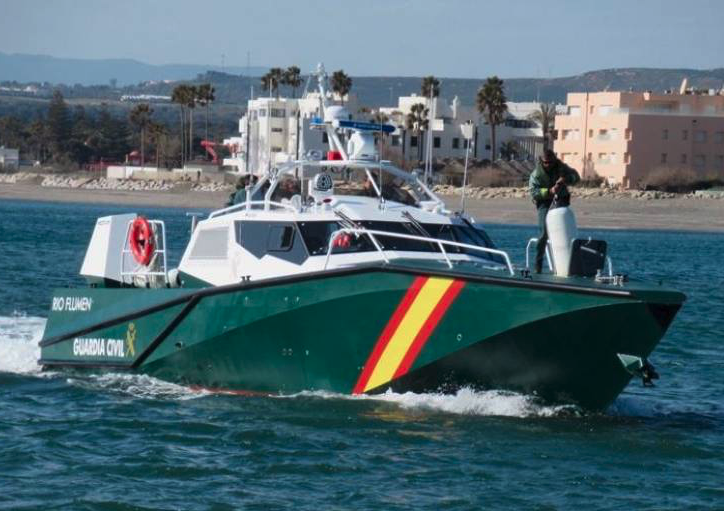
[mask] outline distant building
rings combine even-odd
[[[609,183],[631,188],[638,186],[651,171],[662,168],[691,170],[703,176],[717,174],[724,177],[724,95],[719,91],[694,92],[685,90],[684,93],[621,92],[569,93],[567,97],[567,112],[556,117],[555,125],[557,134],[553,149],[562,160],[582,172],[584,176],[600,175]]]
[[[0,168],[6,170],[17,169],[20,163],[19,156],[19,150],[15,149],[5,148],[3,145],[0,149]]]
[[[326,152],[329,148],[325,132],[311,128],[312,121],[321,115],[321,99],[318,92],[307,93],[304,98],[285,98],[263,97],[248,101],[247,112],[239,121],[239,136],[226,139],[222,143],[230,148],[231,156],[223,160],[224,166],[230,166],[242,173],[262,174],[270,167],[283,162],[303,157],[308,151],[317,151]],[[357,112],[358,108],[356,96],[350,93],[343,104],[349,112]],[[328,105],[341,104],[341,98],[329,92]]]
[[[231,151],[230,157],[224,159],[223,164],[243,173],[262,173],[270,166],[303,156],[310,151],[327,151],[329,147],[325,132],[312,128],[312,121],[321,115],[320,93],[312,92],[299,99],[264,97],[248,101],[247,112],[239,121],[239,136],[227,138],[223,142]],[[464,158],[468,139],[470,139],[471,157],[490,160],[492,150],[489,127],[476,108],[462,106],[457,96],[449,104],[444,98],[433,98],[435,117],[430,120],[434,158]],[[538,102],[518,103],[509,102],[507,119],[496,130],[499,158],[501,153],[500,147],[507,142],[515,142],[518,149],[518,159],[534,159],[542,150],[542,128],[528,118],[541,106]],[[379,113],[384,115],[397,129],[389,138],[388,147],[404,161],[418,161],[419,154],[424,159],[427,134],[423,131],[421,136],[406,128],[406,118],[415,104],[422,103],[427,107],[430,99],[413,95],[398,98],[397,106],[380,108]],[[353,118],[365,120],[375,117],[374,112],[360,110],[356,96],[351,93],[343,104]],[[341,99],[329,92],[328,103],[341,105]]]
[[[470,138],[471,156],[478,159],[490,159],[492,155],[490,128],[476,108],[463,106],[457,96],[449,103],[443,98],[433,98],[432,102],[427,98],[414,95],[398,97],[398,106],[380,108],[379,111],[390,119],[388,122],[398,127],[391,137],[391,145],[397,149],[405,161],[417,160],[419,154],[425,155],[424,146],[427,141],[427,134],[423,132],[421,141],[416,133],[406,128],[406,119],[415,104],[422,103],[428,110],[428,116],[432,117],[434,110],[434,119],[430,120],[432,132],[433,155],[437,158],[464,157],[468,138]],[[543,136],[541,127],[529,119],[530,115],[540,107],[540,103],[532,102],[518,103],[508,102],[508,114],[504,123],[496,128],[497,157],[501,156],[500,146],[508,142],[515,142],[519,151],[518,158],[533,159],[542,151]]]

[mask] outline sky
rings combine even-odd
[[[469,0],[237,0],[0,0],[0,52],[38,54],[70,58],[130,58],[153,64],[175,63],[221,65],[247,66],[247,55],[252,66],[281,67],[296,65],[306,72],[322,61],[328,69],[343,69],[352,76],[419,76],[432,74],[439,77],[481,78],[495,74],[504,78],[569,76],[596,69],[630,67],[655,67],[709,69],[723,66],[724,30],[724,0],[610,0],[598,2],[588,0],[506,1]]]

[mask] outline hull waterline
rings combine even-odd
[[[376,393],[391,389],[400,392],[448,391],[462,387],[497,388],[533,393],[552,401],[577,403],[587,408],[603,408],[621,392],[631,378],[616,358],[620,353],[646,358],[659,342],[685,297],[678,292],[644,286],[621,288],[562,285],[559,281],[474,276],[461,272],[422,271],[412,267],[385,265],[214,288],[192,289],[110,289],[58,290],[44,336],[40,363],[45,366],[139,372],[182,384],[256,392],[291,393],[303,390],[325,390],[342,393]]]

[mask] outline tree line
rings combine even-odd
[[[55,90],[45,111],[40,110],[31,115],[5,115],[0,118],[0,145],[20,149],[21,158],[68,169],[98,162],[123,162],[133,149],[140,148],[140,163],[152,162],[159,167],[169,167],[179,166],[192,159],[200,152],[198,136],[193,136],[194,109],[198,106],[204,109],[205,119],[203,136],[208,139],[212,105],[215,90],[209,83],[196,86],[180,85],[175,88],[173,101],[180,107],[181,129],[155,119],[153,106],[146,103],[137,104],[128,112],[120,115],[103,102],[98,109],[88,111],[83,105],[69,105],[59,90]]]

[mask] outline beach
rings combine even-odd
[[[618,194],[577,196],[574,191],[573,205],[579,226],[584,228],[638,229],[724,232],[724,199],[694,197],[690,195],[661,194],[663,198],[636,198],[629,194]],[[229,191],[196,191],[187,186],[177,186],[167,190],[131,190],[52,187],[26,183],[0,183],[0,200],[21,200],[124,205],[139,207],[145,206],[187,208],[221,208],[229,197]],[[481,223],[530,225],[536,223],[535,209],[531,201],[519,192],[515,195],[491,191],[492,196],[467,198],[465,211]],[[460,209],[460,195],[440,195],[450,209],[456,211]]]

